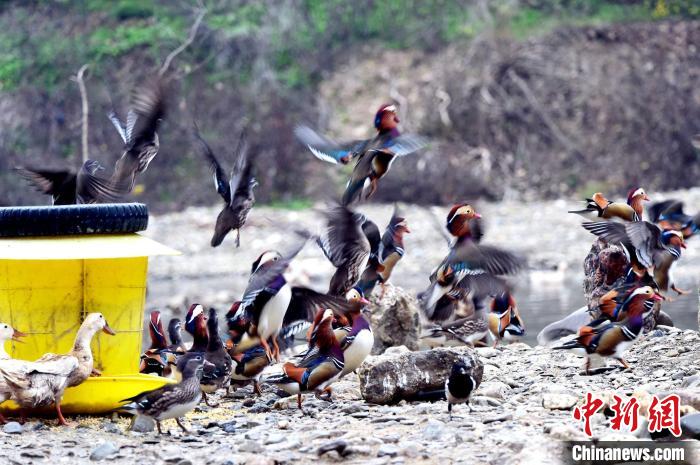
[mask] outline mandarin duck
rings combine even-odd
[[[479,220],[482,218],[469,203],[461,203],[453,206],[449,212],[446,221],[446,228],[450,234],[459,240],[471,239],[475,242],[479,242],[483,234],[482,226]]]
[[[586,357],[585,372],[589,374],[592,355],[607,358],[613,358],[621,363],[626,368],[630,368],[623,357],[625,352],[638,338],[642,332],[643,326],[643,315],[648,308],[645,302],[649,300],[663,300],[662,296],[656,293],[652,287],[644,286],[634,290],[625,303],[627,316],[624,321],[616,323],[603,323],[597,326],[585,326],[579,329],[577,337],[559,346],[552,348],[556,350],[567,350]]]
[[[280,353],[277,337],[282,327],[285,315],[289,306],[292,296],[291,286],[287,283],[284,274],[291,261],[304,246],[305,242],[286,257],[275,251],[264,252],[252,265],[252,273],[247,287],[235,314],[228,319],[234,353],[240,353],[261,344],[270,358],[279,359]],[[269,348],[268,340],[271,336],[274,352]],[[235,325],[235,329],[231,330],[231,325]]]
[[[338,143],[318,134],[307,126],[300,126],[295,129],[295,135],[319,159],[327,162],[347,164],[353,159],[357,159],[356,163],[342,199],[343,205],[347,205],[361,198],[367,199],[373,195],[377,188],[378,182],[389,170],[396,156],[404,156],[415,152],[427,145],[427,140],[420,136],[412,135],[401,135],[398,129],[399,120],[396,105],[386,104],[381,106],[375,115],[374,124],[377,134],[374,138],[365,140],[358,140],[345,143]],[[362,193],[367,187],[367,194]]]
[[[170,366],[175,364],[176,360],[176,354],[168,346],[161,319],[161,315],[159,311],[154,311],[150,313],[149,322],[149,332],[151,344],[141,357],[140,373],[147,374],[154,374],[158,376],[169,376],[171,370]]]
[[[449,304],[450,300],[457,301],[468,296],[478,301],[485,297],[498,294],[507,290],[506,281],[500,276],[517,273],[525,266],[525,261],[520,257],[510,252],[491,246],[478,244],[471,240],[463,240],[457,242],[443,262],[433,274],[430,279],[431,283],[426,290],[418,295],[419,301],[423,316],[430,321],[441,321],[448,320],[452,315],[453,306]]]
[[[668,229],[681,231],[685,240],[700,231],[700,213],[697,213],[693,216],[685,214],[683,208],[683,202],[671,199],[653,204],[648,209],[651,222],[656,223],[661,229],[666,230]]]
[[[165,92],[162,81],[154,80],[143,85],[132,93],[132,97],[126,121],[122,123],[114,110],[107,115],[117,130],[124,144],[124,152],[115,165],[115,171],[112,177],[112,181],[115,186],[124,186],[130,193],[134,187],[136,174],[145,172],[159,150],[159,138],[157,132],[164,118],[166,109]]]
[[[329,400],[320,396],[322,392],[341,376],[344,366],[344,356],[340,345],[333,331],[332,324],[334,315],[331,309],[320,309],[321,316],[315,332],[314,346],[305,357],[296,362],[287,362],[282,365],[280,372],[270,373],[264,376],[262,382],[273,384],[291,395],[296,394],[298,409],[302,409],[302,392],[313,391],[318,399]]]
[[[185,414],[193,410],[200,402],[202,395],[200,383],[206,369],[213,369],[213,365],[205,360],[204,355],[200,353],[188,359],[182,367],[182,379],[176,384],[168,384],[160,388],[144,392],[123,400],[120,402],[128,402],[121,409],[125,411],[134,411],[137,416],[147,417],[154,420],[159,434],[163,434],[161,427],[161,421],[168,419],[174,419],[183,432],[188,432],[187,428],[182,424],[181,419]]]
[[[60,205],[103,203],[111,203],[118,202],[127,192],[123,186],[113,184],[109,179],[98,176],[98,172],[105,169],[97,160],[86,160],[78,172],[67,170],[53,170],[41,168],[23,167],[16,168],[18,173],[32,184],[39,192],[52,196],[52,205]]]
[[[658,293],[658,287],[654,281],[647,274],[647,278],[641,283],[634,282],[630,284],[624,284],[607,292],[599,298],[594,308],[588,313],[594,314],[599,316],[586,325],[595,327],[606,321],[617,322],[624,321],[628,315],[629,305],[635,290],[643,287],[648,286]],[[654,309],[655,300],[651,299],[644,301],[645,308],[643,316]]]
[[[236,150],[237,159],[230,176],[226,176],[225,172],[209,146],[199,134],[195,126],[195,137],[199,143],[201,153],[209,163],[213,172],[215,189],[223,199],[225,204],[218,216],[216,222],[214,234],[211,240],[211,247],[218,247],[230,231],[236,230],[236,247],[240,247],[240,229],[245,223],[249,214],[255,203],[254,188],[259,184],[253,175],[253,165],[248,155],[247,144],[244,131],[242,134]]]
[[[451,421],[452,417],[452,406],[458,404],[466,403],[468,405],[471,394],[479,385],[473,375],[471,365],[460,359],[454,362],[449,375],[445,382],[445,395],[448,405],[448,413]]]
[[[231,385],[237,387],[244,386],[252,382],[254,393],[258,395],[262,394],[259,383],[262,372],[270,365],[270,361],[264,348],[260,345],[249,349],[242,353],[232,354],[233,369],[231,375]]]
[[[330,295],[343,296],[357,283],[368,259],[370,251],[370,243],[361,226],[366,222],[364,215],[355,212],[346,206],[337,205],[328,209],[326,213],[327,223],[324,233],[316,241],[326,256],[336,269],[331,279],[328,292]]]
[[[209,340],[206,319],[202,305],[193,302],[189,308],[185,318],[185,330],[194,338],[191,347],[183,354],[178,357],[174,372],[174,378],[178,381],[182,379],[182,371],[188,360],[199,355],[204,355],[208,348]]]
[[[689,293],[687,291],[677,288],[672,277],[672,268],[676,261],[680,258],[682,249],[686,247],[681,231],[670,230],[662,231],[658,226],[646,221],[622,224],[607,222],[586,222],[582,224],[584,228],[608,242],[621,245],[629,261],[633,271],[641,278],[647,272],[651,275],[661,290],[665,291],[671,288],[680,295]]]
[[[17,342],[22,342],[20,338],[28,336],[26,334],[13,328],[9,325],[4,323],[0,323],[0,361],[5,360],[10,360],[11,356],[5,351],[5,342],[9,340]],[[8,384],[4,382],[4,380],[0,378],[0,404],[10,399],[12,392]],[[7,423],[5,418],[0,412],[0,424]]]
[[[406,220],[399,212],[396,206],[388,225],[380,239],[378,235],[366,234],[370,242],[370,256],[367,264],[361,276],[357,286],[364,294],[369,296],[378,282],[382,288],[380,299],[384,296],[385,287],[396,265],[402,258],[405,253],[403,239],[405,234],[410,233]]]
[[[100,375],[99,371],[95,370],[91,348],[91,340],[98,331],[111,335],[115,334],[108,324],[103,315],[99,313],[89,313],[78,330],[72,350],[65,354],[46,354],[34,362],[12,359],[0,361],[0,384],[5,383],[11,390],[13,399],[20,405],[22,420],[26,414],[26,409],[33,409],[54,404],[56,411],[59,425],[67,425],[61,410],[61,399],[66,388],[81,385],[90,375]]]
[[[179,354],[185,353],[187,349],[182,339],[181,332],[182,334],[182,322],[177,318],[173,318],[169,321],[168,328],[168,335],[170,342],[169,349],[173,352]]]
[[[496,295],[492,300],[488,320],[489,332],[494,342],[494,347],[496,347],[500,341],[504,339],[507,341],[514,340],[525,335],[525,327],[519,313],[515,300],[510,292],[507,292]]]
[[[651,200],[642,188],[636,188],[629,191],[626,203],[613,202],[605,198],[601,192],[594,193],[591,199],[586,199],[587,204],[586,209],[568,212],[578,214],[590,220],[600,218],[607,220],[614,220],[632,222],[641,220],[643,213],[643,202]]]
[[[464,345],[472,347],[487,336],[489,329],[487,322],[481,316],[475,315],[474,316],[462,318],[424,328],[424,334],[420,336],[429,347],[450,347]]]
[[[208,342],[205,354],[205,360],[213,365],[211,372],[206,372],[202,378],[201,383],[201,387],[206,405],[212,406],[208,401],[207,395],[215,392],[219,389],[228,387],[233,367],[232,359],[225,347],[218,332],[218,318],[215,308],[210,308],[206,323],[208,335]]]

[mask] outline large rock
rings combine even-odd
[[[483,374],[483,365],[476,354],[475,350],[467,347],[447,348],[438,348],[426,351],[410,352],[405,346],[388,350],[384,355],[368,357],[358,371],[361,394],[368,403],[385,404],[395,403],[401,400],[417,400],[423,398],[430,398],[430,393],[438,395],[444,388],[444,383],[455,361],[462,359],[472,367],[474,379],[480,384]]]
[[[388,284],[385,288],[384,296],[381,296],[381,288],[377,287],[371,298],[372,304],[372,327],[375,339],[373,354],[382,354],[388,347],[405,346],[411,350],[417,350],[420,327],[419,308],[415,297],[401,288]]]

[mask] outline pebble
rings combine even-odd
[[[378,457],[388,456],[389,457],[394,457],[398,455],[399,453],[399,448],[394,445],[388,444],[384,444],[379,447],[377,454]]]
[[[237,430],[235,422],[231,421],[223,423],[220,426],[223,431],[230,434],[235,433]]]
[[[104,459],[113,454],[117,453],[120,450],[111,442],[107,441],[102,443],[92,451],[89,457],[91,461],[100,461]]]
[[[543,394],[542,400],[542,404],[544,408],[551,410],[568,410],[574,407],[578,403],[579,399],[578,397],[568,394],[564,394],[556,393],[554,394]]]
[[[425,427],[422,432],[423,438],[429,441],[441,439],[440,438],[443,434],[445,428],[445,424],[438,420],[430,419]]]
[[[241,443],[238,449],[240,452],[257,453],[263,452],[263,447],[259,442],[250,440],[246,440]]]
[[[3,426],[3,432],[7,434],[20,434],[22,433],[24,428],[23,427],[20,423],[12,421],[7,423]]]

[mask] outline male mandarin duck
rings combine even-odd
[[[626,304],[626,319],[620,323],[601,324],[597,326],[585,326],[580,329],[576,338],[552,349],[559,350],[569,350],[575,353],[586,357],[586,372],[588,375],[592,356],[609,357],[617,360],[626,368],[630,368],[623,357],[624,353],[639,337],[643,328],[643,316],[647,309],[646,300],[663,300],[662,296],[655,292],[649,285],[635,289],[630,296]]]
[[[154,311],[150,313],[149,324],[149,332],[151,344],[141,357],[140,372],[146,374],[154,374],[160,376],[169,376],[171,370],[170,366],[176,363],[176,354],[169,347],[165,335],[160,312]]]
[[[479,385],[472,373],[472,366],[463,360],[457,360],[452,367],[450,373],[445,382],[445,396],[448,403],[448,412],[451,421],[452,417],[452,406],[456,404],[466,403],[468,405],[471,394]]]
[[[0,384],[4,382],[11,390],[13,399],[20,405],[22,418],[26,416],[26,409],[33,409],[47,406],[53,404],[56,410],[59,425],[67,425],[61,410],[61,399],[66,388],[81,385],[89,376],[101,374],[94,368],[91,347],[91,340],[99,330],[111,335],[115,334],[108,324],[103,315],[99,313],[91,313],[86,316],[77,333],[73,347],[70,352],[63,354],[48,353],[34,362],[12,359],[0,361]]]
[[[262,394],[259,383],[261,375],[265,368],[270,365],[270,361],[263,347],[260,345],[247,350],[246,352],[231,355],[233,364],[233,369],[230,377],[232,386],[244,386],[252,382],[254,392],[258,395]]]
[[[662,230],[677,230],[682,232],[684,239],[687,239],[700,231],[700,213],[697,213],[693,216],[685,214],[683,208],[683,202],[671,199],[653,204],[649,208],[650,221],[657,224]]]
[[[389,170],[395,158],[413,153],[427,145],[427,140],[422,137],[414,135],[401,135],[398,129],[399,120],[396,105],[386,104],[380,107],[375,116],[374,123],[377,134],[374,138],[365,140],[358,140],[345,143],[338,143],[318,134],[307,126],[300,126],[295,129],[295,133],[298,139],[307,146],[316,157],[326,162],[348,164],[353,158],[357,160],[342,200],[343,205],[347,205],[362,197],[366,199],[372,196],[376,190],[378,182]],[[364,188],[367,188],[367,193],[363,195]]]
[[[597,305],[591,310],[600,316],[587,325],[594,327],[606,321],[617,322],[623,321],[627,318],[630,308],[629,304],[633,301],[634,292],[638,289],[644,287],[651,287],[654,291],[658,293],[658,288],[653,279],[646,278],[643,284],[635,282],[612,289],[598,299]],[[644,300],[644,314],[653,310],[655,299]]]
[[[494,348],[503,338],[507,341],[516,339],[525,335],[525,327],[519,313],[515,300],[510,292],[507,292],[496,295],[492,300],[488,320],[489,331],[494,341]]]
[[[199,403],[203,394],[200,388],[201,379],[206,371],[214,368],[212,364],[206,361],[203,354],[199,353],[187,359],[182,368],[182,379],[176,384],[168,384],[160,388],[144,392],[132,397],[124,399],[120,402],[129,402],[121,408],[126,411],[135,411],[136,415],[151,418],[156,422],[158,433],[163,434],[161,427],[161,421],[168,419],[174,419],[183,432],[189,432],[181,421],[181,417],[195,408]]]
[[[191,347],[183,354],[178,357],[174,372],[174,377],[177,381],[182,379],[182,371],[189,360],[200,355],[204,356],[209,344],[209,340],[206,319],[202,305],[194,302],[189,308],[185,318],[185,330],[194,338]]]
[[[370,244],[363,230],[363,225],[366,221],[364,215],[355,212],[346,206],[337,205],[328,209],[326,213],[327,223],[324,233],[316,240],[326,256],[336,269],[331,279],[328,293],[332,295],[343,296],[357,283],[368,260],[370,249]]]
[[[292,291],[283,274],[292,260],[304,246],[305,242],[285,258],[278,251],[266,251],[252,264],[252,273],[247,287],[234,315],[227,319],[229,323],[235,325],[235,331],[231,333],[234,353],[241,353],[257,345],[262,345],[270,358],[279,359],[280,353],[277,337],[282,327],[284,319],[292,297]],[[269,348],[268,340],[271,336],[274,352]]]
[[[237,235],[236,240],[236,247],[240,247],[240,229],[245,223],[249,214],[255,203],[254,188],[259,184],[253,175],[253,165],[247,154],[247,145],[244,132],[242,135],[236,150],[237,159],[230,176],[227,176],[212,150],[195,128],[195,137],[199,143],[201,153],[209,163],[214,174],[214,182],[215,188],[226,204],[217,217],[214,234],[211,240],[211,247],[218,247],[229,232],[235,230]]]
[[[450,234],[459,240],[471,239],[476,242],[479,242],[483,234],[481,223],[479,220],[483,217],[475,211],[474,207],[467,203],[461,203],[453,206],[449,212],[446,221],[446,227]]]
[[[10,360],[11,356],[6,351],[4,346],[6,341],[11,340],[17,342],[22,342],[20,338],[28,336],[26,334],[13,328],[9,325],[4,323],[0,323],[0,361],[5,360]],[[0,377],[0,404],[8,400],[11,396],[12,392],[8,384]],[[0,424],[4,424],[6,420],[0,412]]]
[[[97,160],[86,160],[77,173],[71,170],[57,170],[29,167],[20,167],[16,169],[19,174],[33,185],[39,191],[44,194],[51,195],[53,205],[89,204],[96,203],[111,203],[118,202],[127,192],[124,186],[114,184],[111,180],[99,176],[98,172],[105,169]]]
[[[449,319],[452,315],[452,308],[445,299],[456,301],[467,296],[479,300],[485,297],[501,293],[507,290],[506,281],[500,276],[517,273],[525,266],[525,262],[522,258],[507,251],[491,246],[478,244],[472,240],[463,240],[457,242],[446,258],[431,277],[431,283],[427,290],[419,294],[418,298],[424,316],[431,321],[443,321]]]
[[[154,80],[144,84],[132,93],[131,107],[127,114],[126,124],[120,121],[114,110],[107,115],[121,136],[124,146],[124,152],[115,165],[115,171],[112,177],[112,183],[116,186],[125,186],[129,193],[133,190],[136,175],[145,171],[159,150],[159,140],[157,132],[164,118],[166,109],[165,92],[162,80]]]
[[[661,290],[665,291],[671,288],[680,295],[689,292],[676,287],[672,275],[672,268],[676,261],[680,258],[682,249],[686,247],[682,233],[674,230],[663,231],[655,225],[646,221],[641,221],[632,223],[621,224],[609,222],[584,222],[583,227],[608,242],[621,245],[635,274],[641,277],[647,272],[651,275]]]
[[[200,384],[205,398],[205,403],[210,406],[206,395],[216,392],[219,389],[228,387],[233,367],[232,359],[225,347],[218,332],[218,318],[215,308],[210,308],[206,323],[208,335],[208,342],[205,354],[205,360],[213,365],[211,372],[206,372],[203,377]]]
[[[334,315],[331,309],[319,309],[322,315],[315,331],[314,348],[308,352],[307,356],[296,362],[287,362],[283,364],[279,373],[270,373],[263,378],[263,382],[275,385],[290,394],[296,394],[298,408],[302,409],[302,392],[313,391],[317,398],[323,399],[320,394],[335,381],[340,378],[344,367],[344,357],[342,349],[333,331],[332,324]]]
[[[385,231],[380,239],[378,233],[366,235],[370,242],[370,257],[357,285],[365,295],[370,295],[377,283],[381,284],[382,292],[380,299],[383,297],[385,286],[389,279],[396,265],[402,258],[405,253],[404,242],[403,244],[404,235],[410,233],[406,220],[400,213],[396,206]]]
[[[172,318],[169,322],[168,327],[168,336],[170,340],[170,345],[167,347],[173,352],[179,354],[185,353],[187,349],[182,339],[181,332],[182,334],[182,323],[180,319],[176,318]]]
[[[605,198],[602,193],[594,193],[591,199],[586,199],[587,205],[585,209],[576,211],[569,211],[569,213],[575,213],[590,219],[602,218],[608,220],[620,220],[629,222],[640,221],[643,215],[643,202],[650,200],[643,188],[636,188],[629,191],[627,203],[612,202]]]

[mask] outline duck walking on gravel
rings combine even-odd
[[[162,435],[161,421],[174,418],[183,432],[189,432],[180,420],[185,414],[193,410],[200,402],[202,395],[200,383],[205,370],[213,369],[213,365],[205,360],[204,355],[200,354],[188,359],[182,368],[182,380],[176,384],[170,384],[154,390],[144,392],[132,397],[120,401],[129,403],[121,408],[126,411],[135,411],[138,416],[149,417],[156,422],[158,432]]]
[[[7,360],[11,360],[11,356],[6,351],[4,346],[6,341],[11,340],[17,342],[22,342],[20,338],[28,336],[26,334],[13,328],[9,325],[4,323],[0,323],[0,361]],[[0,404],[1,404],[11,398],[12,391],[7,383],[0,377]],[[0,412],[0,424],[7,423],[4,417]]]
[[[387,174],[396,157],[404,156],[415,152],[427,145],[427,140],[421,136],[413,135],[401,135],[398,129],[399,119],[397,115],[397,107],[391,103],[380,106],[375,116],[374,125],[378,135],[371,139],[350,141],[345,143],[338,143],[318,134],[307,126],[300,126],[295,129],[295,135],[320,160],[336,164],[340,163],[347,164],[353,159],[357,160],[342,200],[343,205],[347,205],[361,198],[368,199],[375,193],[380,178]]]
[[[462,360],[457,360],[453,365],[450,373],[445,383],[445,394],[448,405],[448,413],[451,421],[452,417],[452,406],[456,404],[466,403],[467,406],[472,392],[478,387],[478,383],[472,374],[472,367]]]
[[[321,317],[315,333],[315,340],[313,348],[300,361],[284,363],[281,367],[274,367],[279,371],[262,376],[262,382],[272,384],[291,394],[296,394],[298,408],[302,410],[302,392],[313,391],[317,398],[322,398],[321,393],[335,381],[340,378],[344,365],[344,356],[340,345],[333,331],[332,324],[334,316],[332,309],[321,310]]]
[[[244,131],[241,135],[236,151],[237,159],[231,174],[227,176],[210,147],[200,135],[195,127],[195,138],[199,142],[200,152],[209,163],[213,172],[215,189],[223,199],[225,204],[218,216],[216,222],[214,234],[211,240],[211,247],[218,247],[229,232],[235,230],[237,235],[236,240],[236,247],[240,247],[240,229],[245,223],[249,214],[255,204],[254,188],[259,184],[253,175],[253,165],[248,156],[248,146]]]
[[[553,348],[557,350],[567,350],[586,357],[585,373],[589,374],[591,358],[595,356],[607,358],[613,358],[621,363],[625,369],[630,367],[623,358],[625,352],[639,337],[643,328],[643,314],[647,311],[646,300],[663,300],[662,296],[656,293],[652,287],[644,286],[635,290],[628,299],[626,306],[627,317],[623,322],[617,323],[602,322],[596,326],[585,326],[579,329],[578,337]]]
[[[185,318],[185,329],[193,338],[192,344],[188,351],[178,357],[176,366],[174,379],[178,380],[182,380],[182,372],[189,359],[202,355],[207,351],[209,339],[206,323],[206,319],[202,305],[194,302],[189,308]]]
[[[489,331],[494,342],[495,348],[501,340],[511,341],[516,340],[525,335],[525,327],[522,319],[520,315],[514,298],[510,292],[505,292],[495,296],[492,301],[488,318]]]
[[[33,409],[50,405],[55,405],[59,425],[67,425],[61,410],[61,399],[66,388],[81,385],[89,376],[101,374],[93,367],[93,358],[90,346],[93,336],[100,330],[110,335],[116,334],[108,325],[103,315],[99,313],[91,313],[86,316],[77,333],[73,347],[67,354],[46,354],[36,361],[32,362],[14,359],[0,361],[0,382],[5,382],[12,392],[12,398],[20,405],[22,418],[25,417],[26,409]]]

